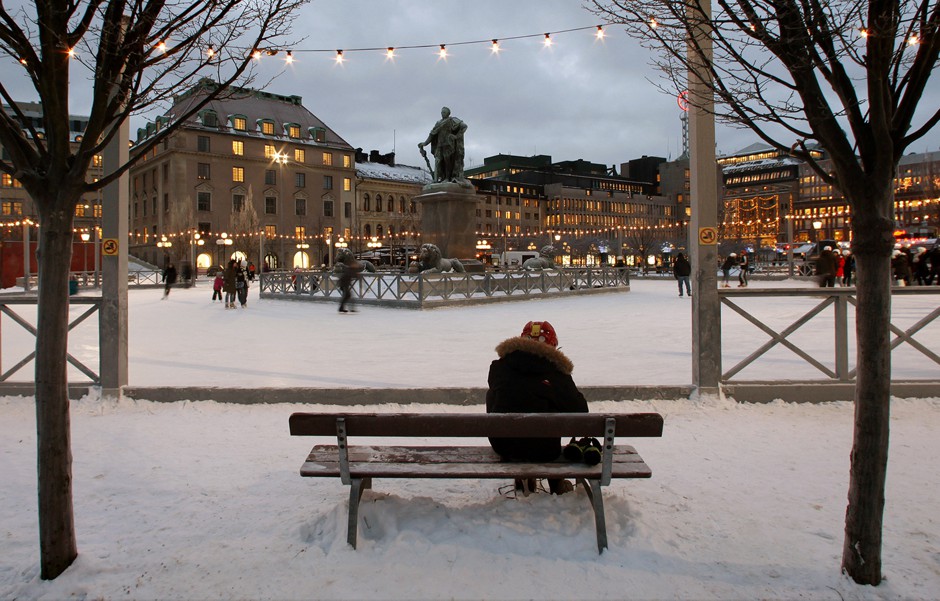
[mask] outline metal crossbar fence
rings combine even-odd
[[[554,296],[562,294],[629,290],[629,275],[626,268],[570,268],[540,271],[528,271],[468,273],[408,274],[362,273],[353,286],[352,293],[357,302],[412,308],[425,308],[454,304],[467,304],[508,300],[522,300],[538,296]],[[334,301],[341,296],[337,274],[315,271],[269,272],[260,275],[261,298],[296,299],[318,301]]]
[[[34,318],[37,307],[37,298],[33,296],[2,296],[0,300],[0,312],[25,330],[34,337],[37,335],[37,329],[23,313],[26,312],[21,308],[28,307]],[[70,332],[91,317],[97,314],[100,321],[100,312],[102,301],[101,297],[83,297],[71,297],[68,302],[72,306],[88,306],[69,322],[68,328]],[[11,377],[35,358],[35,344],[32,344],[32,351],[21,358],[11,367],[4,369],[4,357],[0,355],[0,389],[5,385],[16,387],[35,383],[32,375],[28,380],[12,381]],[[88,386],[100,384],[100,375],[91,368],[83,363],[70,353],[67,353],[67,362],[89,378]],[[2,349],[3,332],[0,328],[0,349]],[[100,362],[100,326],[99,329],[99,366]],[[0,325],[5,321],[0,318]]]
[[[722,384],[736,383],[735,377],[779,346],[786,348],[823,375],[823,381],[836,382],[854,382],[857,370],[850,365],[850,343],[854,343],[854,320],[850,318],[849,307],[857,307],[856,290],[853,286],[843,288],[718,290],[721,304],[743,318],[769,337],[744,358],[721,375]],[[890,328],[895,337],[891,343],[892,352],[905,343],[940,367],[940,355],[914,337],[917,333],[923,333],[926,327],[934,322],[940,323],[940,306],[932,300],[925,308],[921,302],[920,307],[925,314],[917,313],[914,317],[916,321],[904,329],[892,323]],[[782,298],[786,297],[814,299],[818,302],[785,327],[768,325],[768,316],[761,318],[754,315],[762,310],[762,304],[748,310],[741,305],[745,300]],[[818,324],[831,318],[834,336],[831,348],[831,363],[817,356],[794,339],[796,332],[815,319]],[[928,295],[940,298],[940,286],[896,288],[892,290],[892,318],[897,319],[898,307],[907,299]],[[722,340],[722,358],[728,357],[728,350]],[[723,313],[721,321],[726,322],[727,316]]]

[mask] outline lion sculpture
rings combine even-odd
[[[417,263],[411,265],[410,271],[413,273],[439,273],[452,271],[457,272],[466,272],[463,265],[457,258],[443,258],[439,247],[433,244],[424,244],[420,247]]]
[[[334,274],[338,274],[342,272],[349,257],[353,257],[353,253],[347,248],[342,248],[337,251],[335,263],[332,270]],[[364,272],[373,273],[377,272],[374,264],[367,260],[362,259],[358,259]]]
[[[553,261],[553,257],[555,253],[555,248],[549,244],[541,248],[539,252],[540,256],[528,259],[523,263],[522,268],[530,271],[537,270],[552,269],[556,267]]]

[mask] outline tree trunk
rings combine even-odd
[[[892,222],[887,218],[862,220],[857,212],[853,226],[855,237],[853,245],[857,271],[857,371],[855,401],[854,439],[850,463],[850,477],[842,565],[843,570],[859,584],[878,585],[882,580],[881,563],[882,529],[888,452],[891,366],[890,336],[891,286],[890,252],[893,247]]]
[[[41,216],[39,256],[37,339],[35,365],[37,427],[39,526],[42,579],[54,579],[72,564],[77,555],[72,498],[71,450],[68,387],[67,383],[68,291],[69,268],[71,263],[73,210],[60,208]],[[51,207],[55,202],[61,206],[61,199],[44,199],[36,206]]]

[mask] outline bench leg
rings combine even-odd
[[[371,489],[371,478],[352,478],[350,484],[350,491],[348,515],[347,541],[355,550],[357,543],[358,511],[361,497],[365,489]]]
[[[600,480],[596,479],[586,480],[579,477],[578,482],[583,485],[591,502],[593,509],[595,518],[596,536],[599,554],[608,547],[606,531],[606,524]]]

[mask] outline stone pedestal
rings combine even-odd
[[[477,200],[475,189],[467,180],[462,183],[436,183],[425,186],[420,195],[415,196],[414,200],[422,204],[422,233],[421,242],[434,244],[439,247],[444,258],[470,259],[475,257],[477,236],[475,232]]]

